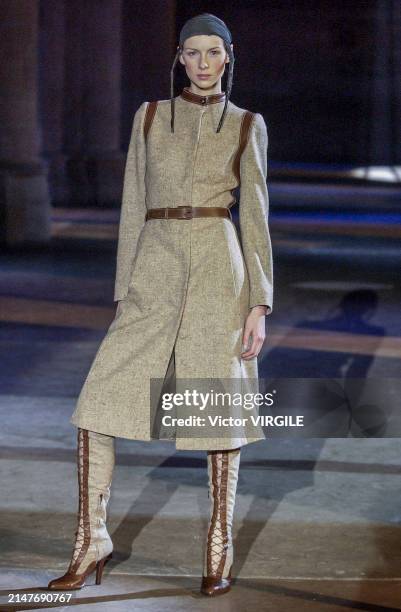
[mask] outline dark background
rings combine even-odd
[[[170,71],[181,27],[188,18],[205,11],[223,18],[232,32],[236,60],[231,100],[239,106],[263,114],[269,133],[269,181],[323,179],[350,181],[348,175],[335,175],[336,171],[386,165],[393,173],[390,187],[400,183],[401,141],[401,5],[400,0],[246,0],[242,1],[136,0],[1,0],[0,15],[0,238],[10,244],[49,239],[51,207],[120,208],[125,159],[134,113],[143,100],[170,98]],[[189,82],[180,63],[175,70],[175,96]],[[280,204],[273,191],[273,206]],[[392,207],[398,195],[391,194]]]

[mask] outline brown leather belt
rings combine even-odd
[[[181,205],[182,206],[174,207],[156,208],[148,210],[146,214],[146,221],[153,219],[191,219],[197,217],[224,217],[232,220],[231,211],[225,207],[196,207]]]

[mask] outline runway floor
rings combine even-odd
[[[208,507],[205,452],[176,451],[172,442],[137,442],[118,438],[116,465],[109,511],[109,528],[115,547],[114,559],[106,566],[102,586],[90,585],[72,595],[72,603],[84,610],[193,610],[331,612],[353,610],[387,611],[401,609],[401,438],[379,429],[350,432],[349,437],[273,438],[243,448],[235,516],[235,585],[230,593],[211,601],[198,594],[202,564],[202,546],[207,524]],[[1,482],[0,511],[0,610],[45,609],[43,604],[7,604],[8,594],[45,593],[48,581],[66,570],[72,549],[77,509],[76,456],[76,429],[68,422],[79,390],[116,308],[112,301],[118,211],[54,209],[51,244],[47,249],[9,250],[0,257],[0,418]],[[259,361],[261,377],[343,377],[395,379],[401,378],[400,253],[398,218],[381,218],[380,225],[356,218],[301,215],[294,220],[290,211],[270,215],[275,263],[275,312],[266,319],[267,336]],[[51,604],[58,611],[68,606]]]

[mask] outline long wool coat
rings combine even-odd
[[[175,100],[175,121],[173,134],[170,125],[170,99],[158,101],[148,133],[143,132],[148,102],[143,102],[135,114],[125,170],[119,233],[114,300],[118,302],[116,314],[97,352],[78,399],[71,421],[76,426],[119,437],[141,440],[153,440],[150,413],[150,379],[161,379],[167,389],[172,380],[200,378],[240,380],[244,391],[247,382],[258,378],[257,358],[241,360],[243,327],[251,307],[261,304],[273,309],[273,266],[268,220],[269,197],[266,183],[268,134],[262,114],[252,113],[248,132],[244,128],[247,111],[230,102],[221,132],[216,131],[225,100],[196,95],[186,88]],[[188,205],[200,207],[231,207],[235,202],[233,191],[240,184],[239,216],[240,238],[231,219],[219,217],[183,219],[145,219],[146,210],[154,208]],[[175,437],[176,448],[206,450],[231,449],[266,437],[260,429],[257,435],[221,436],[202,438]]]

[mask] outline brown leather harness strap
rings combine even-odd
[[[252,123],[256,115],[250,111],[245,111],[242,116],[238,148],[235,155],[233,163],[233,171],[240,185],[240,165],[241,157],[249,139],[249,136]],[[145,114],[144,125],[144,133],[145,141],[146,143],[148,133],[153,121],[157,108],[158,102],[157,100],[148,102]],[[192,216],[201,216],[206,215],[204,211],[196,212],[198,211],[179,213],[175,211],[169,214],[172,216],[170,218],[192,218]],[[228,208],[230,208],[237,202],[233,195],[233,201],[229,204]],[[161,217],[151,216],[147,218],[168,218],[170,217],[164,217],[164,211]],[[214,214],[225,216],[227,213],[218,212]],[[177,208],[183,208],[187,209],[189,207],[183,206]],[[231,217],[231,211],[229,211],[227,216]],[[157,214],[155,211],[153,215]]]
[[[242,116],[238,148],[233,163],[233,171],[239,182],[240,182],[240,163],[241,157],[249,138],[250,128],[255,115],[256,114],[249,111],[245,111]],[[146,141],[148,133],[153,121],[157,108],[158,102],[157,100],[148,102],[145,115],[144,126],[144,136]]]
[[[144,126],[144,136],[146,142],[148,132],[152,124],[154,116],[156,112],[158,102],[157,100],[155,101],[148,102],[145,115]]]
[[[240,184],[240,163],[241,157],[249,138],[250,130],[255,114],[250,111],[244,111],[242,118],[240,131],[239,144],[234,160],[233,165],[233,169],[234,173],[237,179]]]

